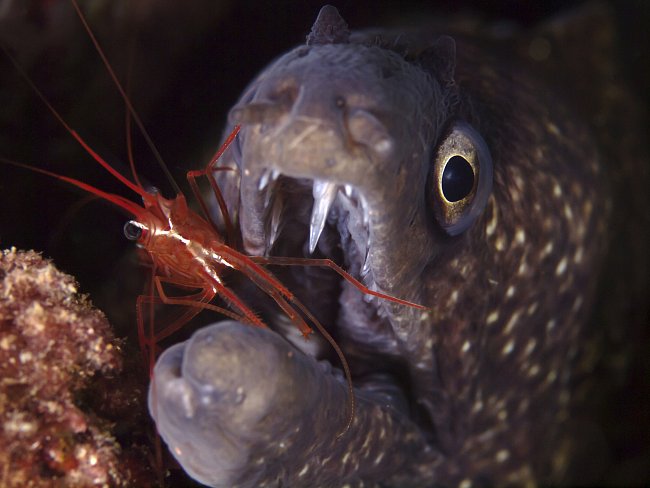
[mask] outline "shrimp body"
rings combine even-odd
[[[222,236],[216,232],[212,224],[190,209],[182,193],[171,199],[167,199],[157,192],[144,197],[144,207],[134,214],[135,219],[125,224],[125,234],[148,253],[157,271],[155,279],[161,302],[185,304],[199,308],[215,309],[224,314],[259,327],[266,327],[263,321],[232,291],[224,285],[221,276],[223,269],[228,268],[242,271],[264,290],[274,290],[272,294],[284,309],[285,300],[294,301],[295,297],[283,284],[249,257],[228,246]],[[169,298],[164,292],[162,286],[163,281],[184,287],[201,289],[200,295],[191,297],[198,302],[191,303],[187,298]],[[235,312],[208,304],[217,294],[221,294]],[[177,327],[167,328],[151,339],[156,343],[173,333]],[[296,314],[297,325],[306,337],[312,329]],[[142,336],[140,341],[148,342]]]

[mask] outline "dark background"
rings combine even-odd
[[[131,63],[131,99],[170,169],[185,190],[185,171],[203,166],[219,144],[226,114],[248,82],[273,58],[304,40],[323,1],[271,2],[195,0],[186,3],[173,0],[112,1],[90,0],[82,2],[90,23],[121,79],[125,80]],[[134,304],[145,275],[131,243],[122,238],[123,215],[110,205],[84,199],[83,193],[48,177],[0,164],[0,248],[38,249],[79,280],[82,288],[114,323],[119,335],[135,338]],[[123,173],[128,172],[124,132],[124,106],[71,6],[66,0],[17,1],[0,4],[0,39],[10,49],[39,88],[76,131]],[[98,187],[133,197],[92,161],[58,123],[5,57],[0,53],[0,155],[83,180]],[[479,1],[393,2],[363,0],[334,3],[352,29],[384,25],[398,26],[451,15],[476,16],[506,25],[513,22],[527,27],[585,2],[492,0]],[[650,92],[647,31],[650,27],[650,1],[609,1],[615,23],[620,27],[619,56],[631,88],[647,106]],[[170,197],[172,190],[140,138],[136,136],[135,156],[139,174]],[[627,460],[639,474],[639,482],[648,474],[643,458]],[[647,432],[648,411],[637,413]],[[646,396],[647,388],[638,393]]]

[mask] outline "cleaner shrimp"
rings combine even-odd
[[[190,208],[185,197],[165,166],[124,89],[75,0],[70,0],[127,108],[127,126],[133,118],[177,193],[174,198],[165,198],[159,191],[147,191],[139,180],[132,157],[129,128],[127,131],[127,143],[133,181],[118,171],[92,148],[66,121],[36,86],[3,46],[3,49],[18,71],[58,121],[95,162],[106,170],[120,183],[143,199],[141,205],[117,194],[104,191],[80,180],[3,158],[3,162],[28,169],[63,181],[118,207],[132,218],[123,226],[126,238],[136,243],[149,256],[152,278],[148,293],[140,295],[136,301],[138,336],[139,344],[151,374],[160,342],[172,335],[203,310],[210,310],[244,323],[263,328],[269,327],[249,305],[224,283],[222,276],[227,268],[240,272],[273,300],[306,339],[315,327],[333,348],[342,365],[348,385],[348,420],[339,435],[345,435],[354,420],[355,402],[351,372],[343,352],[329,332],[303,303],[266,268],[270,265],[328,267],[363,293],[406,306],[422,309],[427,307],[369,289],[331,260],[290,257],[249,256],[236,249],[232,240],[234,229],[214,175],[218,171],[233,169],[217,166],[219,159],[236,137],[240,127],[236,126],[204,169],[187,172],[186,177],[202,211],[203,217]],[[206,177],[219,204],[226,230],[224,237],[210,217],[207,204],[202,195],[197,182],[198,177]],[[155,304],[174,305],[184,308],[175,318],[162,326],[154,323],[153,308]],[[170,287],[188,292],[183,295],[172,295],[167,292]],[[217,296],[225,305],[212,303]]]

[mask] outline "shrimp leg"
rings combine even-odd
[[[155,300],[168,305],[178,305],[190,308],[189,310],[155,334],[153,342],[157,343],[173,334],[202,310],[208,310],[216,312],[241,322],[248,323],[259,327],[266,328],[266,324],[232,292],[222,285],[217,285],[216,290],[210,285],[185,282],[167,277],[155,276],[154,285],[158,295]],[[191,295],[179,297],[171,297],[165,292],[163,284],[167,284],[182,288],[202,288],[200,292]],[[240,310],[240,314],[219,306],[209,303],[219,293],[236,308]]]
[[[211,159],[209,164],[203,170],[192,170],[187,172],[186,177],[191,187],[192,191],[200,206],[204,215],[212,225],[218,233],[218,231],[211,219],[209,211],[196,181],[197,176],[205,176],[208,180],[222,214],[228,238],[228,242],[234,242],[235,234],[234,227],[231,219],[222,193],[214,176],[214,172],[219,171],[234,171],[234,168],[226,167],[216,167],[217,163],[225,151],[234,140],[240,129],[240,125],[237,125]]]
[[[197,305],[200,303],[206,304],[215,296],[211,289],[206,288],[198,293],[178,299],[181,303],[172,303],[175,301],[167,297],[164,293],[160,295],[160,290],[162,287],[155,284],[160,296],[156,296],[153,293],[140,295],[136,301],[136,308],[138,332],[138,336],[140,347],[145,355],[145,359],[149,362],[151,367],[155,358],[155,346],[163,339],[178,330],[200,312],[203,309]],[[156,333],[153,321],[153,311],[150,312],[149,329],[149,334],[145,334],[144,305],[152,305],[157,303],[191,305],[183,314],[162,328],[161,332]],[[218,311],[221,313],[232,313],[226,309]],[[158,281],[159,277],[154,277],[154,282]],[[176,283],[177,287],[183,285]]]
[[[181,305],[214,311],[223,314],[236,320],[246,322],[258,327],[265,328],[269,328],[238,296],[219,281],[215,280],[211,280],[202,285],[195,283],[189,283],[165,277],[156,276],[154,279],[155,286],[162,302],[166,304],[177,305]],[[163,283],[169,284],[180,287],[199,288],[206,290],[206,299],[194,301],[189,297],[169,297],[164,290]],[[213,299],[218,293],[232,307],[239,310],[240,314],[235,313],[222,307],[206,303]],[[172,334],[177,329],[169,330],[171,326],[166,326],[164,333],[157,334],[156,339],[160,340]]]
[[[251,260],[259,264],[289,266],[314,266],[327,267],[331,269],[362,292],[383,299],[407,306],[423,310],[428,309],[425,306],[376,291],[372,290],[353,277],[342,268],[330,259],[277,257],[250,256]]]

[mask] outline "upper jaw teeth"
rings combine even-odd
[[[365,256],[363,267],[368,268],[368,239],[369,215],[365,201],[362,195],[349,184],[341,185],[336,183],[319,180],[314,180],[313,191],[314,202],[311,213],[309,235],[309,253],[314,252],[324,228],[327,218],[334,203],[338,196],[339,207],[348,212],[347,226],[360,252],[360,256]]]
[[[365,200],[362,195],[350,184],[341,184],[324,180],[315,179],[313,183],[312,192],[314,200],[310,218],[309,237],[309,252],[314,253],[333,205],[338,198],[341,207],[350,214],[346,221],[353,240],[359,249],[359,255],[365,258],[361,268],[364,275],[369,271],[368,249],[369,251],[368,237],[369,214]],[[280,232],[281,215],[284,210],[284,204],[281,192],[274,193],[275,183],[281,174],[277,169],[263,169],[257,188],[261,191],[266,189],[264,204],[269,212],[270,218],[266,246],[268,253],[273,245]]]
[[[273,184],[277,180],[280,175],[279,171],[275,169],[265,169],[263,171],[258,184],[258,190],[261,191],[268,186],[269,183]]]

